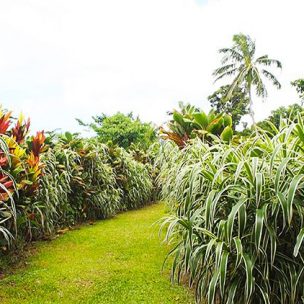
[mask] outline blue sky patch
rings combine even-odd
[[[202,5],[203,5],[207,4],[208,0],[195,0],[197,4]]]

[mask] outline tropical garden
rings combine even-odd
[[[299,95],[299,101],[287,107],[279,107],[265,120],[257,122],[253,108],[255,98],[267,98],[267,85],[282,88],[275,71],[282,68],[281,62],[266,55],[257,55],[255,42],[248,35],[238,34],[233,37],[232,46],[220,49],[222,62],[213,75],[215,81],[228,80],[207,98],[212,109],[208,112],[196,106],[180,102],[179,107],[169,112],[170,118],[167,123],[159,127],[143,122],[132,114],[96,115],[88,123],[78,119],[80,125],[93,131],[94,135],[88,138],[76,133],[47,131],[31,132],[30,121],[21,115],[17,118],[3,106],[0,112],[0,249],[0,300],[4,303],[225,303],[268,303],[297,304],[303,302],[304,258],[304,110],[304,79],[293,80],[291,84]],[[73,274],[77,280],[68,285],[65,280]],[[108,269],[99,270],[102,261],[107,265]],[[246,114],[251,120],[241,123]],[[64,286],[63,291],[58,286],[58,281]],[[80,299],[71,300],[77,293]],[[82,260],[89,254],[91,260]],[[95,291],[93,279],[99,288]]]

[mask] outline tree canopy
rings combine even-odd
[[[90,126],[97,134],[100,141],[104,143],[112,142],[114,144],[124,148],[128,149],[132,146],[145,150],[153,143],[156,138],[156,134],[153,126],[149,123],[144,123],[138,118],[134,118],[132,112],[126,115],[119,112],[111,116],[108,116],[104,114],[97,116],[93,117],[94,122]]]
[[[303,107],[304,99],[304,79],[298,79],[296,80],[291,82],[291,84],[296,90],[298,94],[300,99],[301,99],[301,104]]]

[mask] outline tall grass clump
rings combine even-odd
[[[158,182],[162,185],[162,198],[167,200],[173,213],[164,220],[162,228],[166,228],[166,238],[173,246],[170,253],[174,258],[172,265],[172,279],[179,281],[187,279],[195,289],[197,302],[241,304],[248,303],[294,304],[303,302],[304,292],[302,284],[304,277],[304,247],[302,243],[304,236],[304,125],[300,116],[297,123],[282,123],[279,131],[273,126],[270,134],[260,129],[254,136],[235,143],[224,143],[219,140],[209,145],[197,139],[181,150],[171,144],[165,144],[160,159],[162,166]]]

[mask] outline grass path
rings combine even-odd
[[[139,210],[123,213],[112,219],[98,222],[91,226],[85,226],[80,229],[69,232],[54,241],[37,243],[37,252],[30,257],[26,267],[18,270],[12,275],[0,280],[0,304],[27,303],[33,304],[96,303],[100,304],[121,303],[127,304],[138,303],[160,304],[165,303],[193,303],[192,297],[189,291],[180,286],[172,286],[169,280],[169,273],[167,269],[161,273],[161,268],[167,249],[161,245],[157,235],[157,228],[150,227],[153,223],[164,215],[164,204],[156,204]]]

